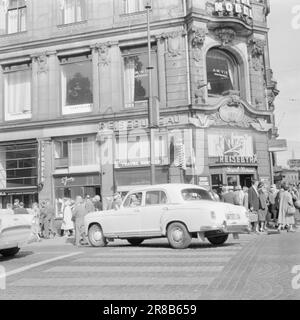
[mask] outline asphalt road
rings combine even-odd
[[[236,299],[300,299],[300,268],[300,232],[292,233],[282,232],[281,234],[267,235],[242,235],[239,240],[234,240],[231,236],[225,245],[217,247],[194,240],[191,247],[185,250],[172,250],[165,239],[146,241],[138,247],[131,246],[125,241],[118,241],[109,244],[107,248],[73,247],[71,239],[57,238],[28,245],[13,259],[0,258],[0,268],[6,268],[6,290],[0,288],[0,299],[59,300],[71,299],[130,300],[167,300]]]

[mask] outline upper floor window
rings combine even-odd
[[[57,140],[54,142],[55,164],[55,169],[62,168],[81,166],[96,165],[98,161],[96,154],[96,142],[94,136],[87,136],[83,137],[75,137],[71,139]]]
[[[145,10],[145,8],[147,1],[145,0],[122,0],[123,2],[123,13],[127,14],[132,13],[143,11]]]
[[[0,32],[9,34],[21,32],[26,30],[26,17],[27,13],[26,0],[6,0],[4,1],[0,1]]]
[[[129,108],[137,106],[143,107],[147,105],[149,94],[149,79],[147,67],[148,67],[148,56],[147,47],[142,47],[134,49],[126,50],[123,51],[124,71],[124,92],[125,108]],[[157,64],[157,56],[156,49],[152,47],[152,59],[151,63],[154,68],[152,71],[152,90],[153,88],[152,96],[158,96],[158,87]]]
[[[223,95],[226,91],[233,90],[240,91],[239,80],[239,74],[238,65],[235,58],[230,54],[223,50],[214,48],[209,50],[207,54],[206,65],[207,63],[207,71],[208,93],[210,95]]]
[[[67,24],[79,22],[86,20],[86,0],[60,0],[61,4],[62,16],[62,24]]]
[[[88,54],[81,55],[62,57],[60,60],[61,65],[62,93],[62,113],[66,115],[87,112],[92,112],[93,96],[93,79],[92,72],[93,74],[91,57],[90,53],[86,53]]]
[[[12,120],[27,119],[31,118],[31,86],[32,76],[31,65],[31,61],[23,62],[23,63],[7,65],[3,66],[4,78],[4,88],[5,120],[7,121]]]

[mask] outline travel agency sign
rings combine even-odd
[[[250,3],[250,0],[230,0],[232,1],[226,0],[218,0],[215,2],[214,9],[214,13],[219,15],[220,16],[237,16],[249,18],[253,19],[253,14],[252,7]]]

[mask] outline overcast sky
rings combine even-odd
[[[279,128],[280,137],[291,141],[288,152],[280,153],[278,155],[279,164],[286,165],[286,161],[291,158],[293,149],[296,158],[300,159],[300,0],[270,0],[271,4],[271,12],[269,16],[269,28],[270,26],[269,38],[271,66],[274,72],[274,77],[278,82],[278,87],[280,91],[280,95],[275,99],[276,115],[276,123]],[[295,12],[298,11],[298,18]],[[298,28],[295,27],[298,22]]]

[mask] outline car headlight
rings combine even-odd
[[[216,220],[217,217],[215,211],[211,211],[210,214],[211,212],[211,219]]]

